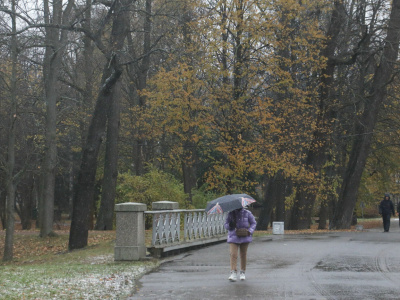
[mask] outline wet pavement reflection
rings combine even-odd
[[[246,277],[246,281],[229,282],[229,256],[228,245],[224,243],[192,251],[170,258],[156,271],[144,276],[138,283],[138,288],[129,299],[298,299],[344,299],[348,300],[367,299],[400,299],[400,231],[398,219],[392,219],[390,232],[385,234],[381,228],[349,232],[336,232],[308,235],[275,235],[257,238],[249,247]]]

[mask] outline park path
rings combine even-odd
[[[400,299],[400,231],[398,219],[392,219],[390,233],[383,233],[381,229],[347,232],[334,232],[319,234],[285,235],[277,235],[255,238],[248,251],[248,262],[245,281],[229,282],[229,262],[228,245],[224,243],[196,250],[170,258],[157,270],[144,276],[139,280],[136,291],[129,299],[237,299],[344,299],[348,300],[367,299]]]

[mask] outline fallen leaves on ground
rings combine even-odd
[[[63,230],[55,231],[56,236],[40,238],[38,230],[16,230],[14,233],[14,245],[13,250],[14,264],[23,263],[27,261],[34,260],[40,256],[53,255],[64,253],[68,251],[68,246],[69,230]],[[115,231],[89,231],[88,246],[95,246],[101,243],[115,241]],[[0,236],[0,250],[2,254],[4,251],[4,239],[5,233],[4,230]]]

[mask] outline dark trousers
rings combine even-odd
[[[390,217],[391,217],[390,213],[388,214],[382,214],[383,223],[384,231],[389,231],[390,225]]]

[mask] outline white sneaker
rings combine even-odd
[[[230,275],[228,279],[229,280],[233,282],[237,280],[237,275],[236,271],[231,271]]]
[[[245,272],[244,271],[240,271],[240,279],[241,281],[245,280]]]

